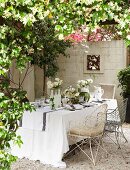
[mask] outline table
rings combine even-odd
[[[39,160],[44,164],[49,164],[55,167],[66,167],[66,166],[65,162],[62,162],[62,158],[65,152],[66,153],[69,149],[69,142],[67,136],[67,132],[69,128],[69,122],[75,121],[78,120],[83,121],[86,116],[88,116],[93,113],[93,112],[99,104],[93,105],[95,106],[85,108],[81,110],[70,111],[65,109],[51,112],[47,113],[46,118],[46,127],[45,131],[42,131],[43,121],[43,113],[45,108],[40,108],[35,111],[31,112],[31,113],[26,111],[23,116],[23,121],[22,125],[23,126],[18,129],[17,134],[21,135],[23,142],[23,144],[21,148],[15,147],[17,146],[12,146],[12,154],[17,156],[21,158],[25,157],[31,160]],[[107,103],[109,109],[115,109],[117,106],[117,101],[114,99],[110,99],[112,100],[107,100],[103,103]]]

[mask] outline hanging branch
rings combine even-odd
[[[22,81],[21,81],[20,85],[22,88],[22,85],[26,77],[30,72],[28,74],[28,72],[31,67],[31,65],[30,67],[28,62],[27,64],[27,68]],[[31,69],[31,71],[32,71],[32,70]]]

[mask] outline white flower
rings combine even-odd
[[[53,83],[50,81],[48,81],[47,84],[48,86]]]
[[[127,35],[126,39],[127,38],[129,41],[130,39],[130,35]]]
[[[86,79],[88,83],[93,83],[93,80],[91,79]]]
[[[47,85],[49,89],[53,88],[53,85],[51,81],[49,81],[48,80]]]
[[[75,88],[71,88],[71,91],[74,92],[75,90]]]
[[[54,82],[53,85],[55,87],[56,87],[60,84],[58,82]]]
[[[55,78],[55,81],[59,82],[61,80],[59,78]]]
[[[79,96],[79,92],[78,91],[75,95],[77,98]]]
[[[76,89],[71,86],[67,88],[64,92],[65,97],[70,98],[76,98],[80,95],[79,94],[76,90]]]
[[[93,84],[93,80],[91,79],[87,79],[85,80],[79,80],[77,83],[77,87],[80,88],[86,87],[90,85],[92,82]]]
[[[80,84],[81,82],[81,80],[80,80],[76,83]]]
[[[61,84],[62,86],[63,80],[58,79],[60,78],[55,78],[55,81],[54,82],[50,81],[47,82],[47,85],[49,89],[56,88],[60,88]]]
[[[63,80],[59,80],[59,84],[60,86],[63,82]]]

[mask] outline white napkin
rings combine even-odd
[[[73,105],[76,110],[84,109],[83,108],[83,106],[79,104],[75,104]]]
[[[65,108],[68,110],[73,110],[75,109],[71,107],[71,106],[67,104],[66,106],[65,104]]]

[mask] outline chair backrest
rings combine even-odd
[[[95,128],[96,131],[96,129],[99,130],[100,128],[100,131],[104,132],[105,124],[106,124],[107,112],[107,104],[103,104],[99,106],[88,116],[88,114],[85,119],[85,126],[92,128]]]
[[[121,123],[124,123],[126,114],[126,111],[128,99],[127,97],[126,99],[122,100],[118,103],[118,107],[120,118]]]
[[[91,113],[89,113],[87,112],[85,119],[81,121],[82,120],[74,122],[73,121],[69,123],[69,129],[68,134],[72,134],[72,133],[77,135],[82,136],[97,137],[99,135],[103,135],[105,130],[106,119],[107,109],[107,104],[103,104],[97,107],[95,107],[95,110]]]
[[[115,89],[116,85],[114,84],[105,84],[101,83],[99,84],[104,91],[104,94],[102,96],[103,99],[114,99],[115,95]]]

